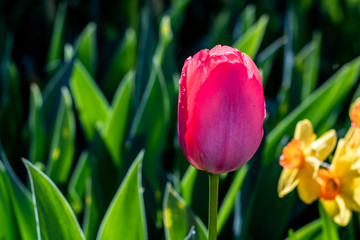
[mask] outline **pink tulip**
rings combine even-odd
[[[265,103],[261,76],[256,66],[249,56],[231,47],[218,45],[210,50],[206,49],[199,52],[185,61],[179,82],[180,88],[178,110],[178,132],[180,145],[189,162],[196,168],[215,174],[233,171],[245,164],[254,154],[258,148],[263,136],[263,121],[265,117]]]

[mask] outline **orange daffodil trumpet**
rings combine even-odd
[[[336,144],[336,134],[334,130],[330,130],[317,139],[310,121],[308,120],[304,120],[299,122],[296,126],[294,137],[289,144],[284,147],[283,152],[280,158],[280,164],[283,168],[278,185],[278,193],[280,198],[292,191],[296,186],[300,198],[306,203],[310,203],[317,199],[320,193],[320,186],[316,182],[316,178],[317,172],[322,161],[324,161],[332,152]]]
[[[283,168],[279,181],[278,190],[279,197],[282,197],[297,187],[299,196],[301,200],[308,204],[319,199],[326,212],[338,225],[345,226],[349,223],[352,215],[352,211],[360,212],[360,98],[354,102],[350,108],[350,118],[352,123],[345,137],[338,142],[331,164],[323,162],[332,152],[336,143],[336,137],[334,129],[329,131],[316,140],[311,123],[307,120],[300,121],[296,127],[294,139],[284,147],[279,163]]]

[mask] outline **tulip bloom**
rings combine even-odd
[[[296,186],[298,191],[299,196],[302,201],[308,204],[319,198],[321,188],[317,181],[317,173],[321,164],[331,153],[334,149],[336,144],[336,134],[334,130],[331,130],[325,133],[318,139],[316,139],[311,122],[308,120],[304,120],[297,123],[295,130],[294,139],[284,147],[283,152],[280,158],[280,164],[283,168],[279,181],[278,188],[278,194],[280,198],[292,191]]]
[[[196,168],[215,174],[233,171],[245,164],[253,155],[259,146],[263,136],[263,122],[265,115],[265,105],[262,82],[259,71],[250,57],[231,47],[218,45],[210,50],[202,50],[185,61],[179,83],[180,87],[178,111],[178,132],[180,145],[189,162]]]

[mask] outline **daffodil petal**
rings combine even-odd
[[[310,157],[306,157],[306,163],[310,165],[313,169],[309,168],[305,168],[309,171],[309,175],[311,170],[313,173],[312,172],[312,177],[315,178],[321,165],[324,164],[315,157],[309,156]]]
[[[315,151],[315,155],[320,161],[324,161],[331,153],[334,149],[336,144],[337,139],[336,135],[336,131],[332,129],[323,134],[323,135],[311,144],[312,149]]]
[[[351,210],[347,207],[344,200],[341,196],[337,196],[334,200],[321,200],[321,201],[326,212],[338,225],[342,226],[346,226],[349,222],[351,218],[352,214]]]
[[[298,180],[299,182],[297,188],[300,199],[307,204],[309,204],[316,200],[319,197],[320,193],[320,186],[316,180],[314,172],[316,171],[316,168],[311,164],[307,162],[306,162],[299,171],[298,176]]]
[[[347,206],[351,209],[355,211],[360,212],[360,179],[358,176],[357,178],[353,178],[349,179],[345,182],[346,181],[342,181],[341,191],[341,195],[345,202]]]
[[[313,141],[315,141],[316,137],[316,136],[314,133],[312,125],[310,121],[306,119],[302,121],[300,121],[298,122],[295,129],[294,139],[296,139],[303,142],[305,146],[304,147],[306,148],[310,146]]]
[[[338,158],[336,162],[332,164],[332,171],[334,175],[341,179],[342,183],[344,181],[352,181],[353,178],[360,177],[360,173],[358,169],[354,169],[353,165],[356,163],[356,156],[352,154],[347,154]]]
[[[338,168],[337,164],[338,166],[340,159],[345,153],[345,145],[346,141],[344,139],[340,139],[338,142],[334,155],[331,165],[332,165],[332,169],[336,169]]]
[[[351,170],[354,170],[360,173],[360,158],[356,156],[356,158],[353,165],[351,166]]]
[[[354,135],[356,130],[354,127],[350,127],[344,138],[345,141],[348,142],[352,139],[350,138],[353,138]]]
[[[353,195],[353,199],[355,203],[359,208],[358,209],[354,209],[355,211],[360,212],[360,179],[357,179],[355,182],[356,185],[354,191]]]
[[[297,176],[298,170],[299,169],[290,169],[284,168],[281,173],[278,185],[278,194],[281,199],[283,197],[287,194],[293,190],[298,184]]]
[[[339,213],[334,217],[334,221],[338,224],[342,226],[346,226],[349,222],[351,218],[352,214],[351,210],[346,206],[345,202],[342,197],[338,196],[335,199],[339,209]]]
[[[348,132],[345,137],[346,145],[346,152],[349,153],[351,152],[352,153],[359,156],[360,142],[360,128],[358,127],[350,127],[350,128],[348,131]]]

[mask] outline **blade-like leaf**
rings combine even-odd
[[[244,9],[241,14],[241,26],[239,30],[241,30],[241,33],[245,33],[254,23],[256,19],[256,7],[252,4],[248,4]]]
[[[113,111],[107,115],[109,115],[104,125],[102,136],[110,154],[116,166],[120,168],[121,162],[121,158],[122,146],[126,133],[126,129],[130,105],[131,94],[133,89],[135,79],[134,72],[130,71],[124,78],[118,88],[115,94],[114,98],[112,102]]]
[[[74,64],[73,72],[70,81],[70,88],[74,101],[74,103],[77,109],[82,127],[88,140],[94,139],[97,124],[103,125],[107,118],[109,110],[109,105],[106,99],[97,85],[91,76],[83,65],[80,61],[76,60]]]
[[[205,226],[202,222],[200,218],[196,216],[186,204],[184,200],[173,190],[170,184],[167,184],[164,196],[163,207],[163,216],[165,231],[165,236],[167,240],[173,240],[182,239],[186,238],[189,234],[193,236],[193,238],[187,238],[192,239],[206,240],[208,234]]]
[[[78,38],[75,44],[75,50],[76,48],[78,58],[83,64],[89,73],[94,77],[96,76],[97,58],[97,42],[96,31],[97,27],[95,23],[91,22],[84,29]]]
[[[75,148],[75,119],[73,111],[72,102],[70,94],[67,88],[63,88],[62,91],[62,101],[61,101],[57,117],[54,131],[51,145],[49,158],[47,172],[48,176],[56,183],[65,183],[71,170],[74,156]]]
[[[148,83],[140,105],[136,113],[130,129],[130,139],[132,142],[141,141],[131,146],[133,151],[138,151],[140,146],[145,146],[144,167],[144,173],[146,177],[151,183],[154,188],[158,180],[157,176],[159,169],[159,159],[165,143],[165,139],[169,122],[170,106],[168,92],[165,84],[165,80],[160,67],[154,65],[153,70]]]
[[[144,153],[142,150],[139,154],[130,168],[118,190],[103,219],[98,234],[97,239],[104,239],[108,240],[115,239],[119,239],[119,235],[123,239],[135,239],[133,240],[147,239],[147,234],[143,196],[143,190],[141,184],[141,165]]]
[[[27,240],[31,240],[36,239],[36,224],[35,219],[34,206],[32,202],[31,195],[27,188],[24,186],[15,174],[7,159],[7,158],[0,144],[0,154],[5,166],[7,174],[9,178],[9,190],[12,204],[14,212],[16,219],[17,225],[21,239]]]
[[[311,43],[312,48],[309,54],[306,58],[304,64],[303,78],[302,99],[303,100],[308,96],[309,96],[316,86],[318,78],[319,67],[320,65],[321,43],[321,34],[317,32],[313,34],[313,39]]]
[[[135,68],[136,62],[136,48],[137,44],[136,33],[133,29],[127,29],[123,38],[116,48],[112,59],[109,65],[109,68],[105,77],[104,84],[104,91],[107,96],[113,96],[115,90],[119,84],[121,79],[125,76],[126,73]]]
[[[61,91],[62,87],[69,87],[69,80],[72,72],[73,66],[73,60],[65,62],[56,72],[47,84],[43,91],[43,108],[44,121],[46,125],[46,129],[53,129],[54,127],[53,125],[55,121],[58,109],[61,99]]]
[[[11,196],[10,195],[8,190],[9,182],[8,176],[7,176],[5,168],[1,161],[0,162],[0,216],[0,239],[16,239],[17,237],[17,232],[15,227],[15,223],[14,216],[12,210]]]
[[[65,21],[66,14],[67,4],[66,2],[61,2],[58,7],[55,20],[54,23],[53,30],[48,51],[48,56],[47,63],[51,65],[60,63],[62,48],[62,41],[64,29]]]
[[[280,37],[280,38],[276,40],[259,53],[257,57],[257,65],[259,69],[262,69],[262,78],[264,90],[266,87],[273,63],[279,51],[284,45],[286,42],[286,38],[284,37]]]
[[[37,224],[38,238],[45,239],[85,239],[84,235],[70,206],[64,197],[54,183],[49,178],[30,162],[26,160],[24,160],[29,175],[32,192],[32,196],[35,209],[35,216],[37,220]]]
[[[241,36],[240,37],[233,45],[233,47],[238,49],[240,51],[246,53],[249,57],[253,59],[255,57],[258,50],[262,41],[267,25],[269,18],[267,15],[263,15],[256,23]]]
[[[193,193],[193,190],[198,170],[194,167],[191,165],[189,165],[189,166],[181,180],[181,194],[184,200],[187,204],[189,206],[191,206]]]
[[[172,1],[171,8],[169,11],[169,17],[170,15],[172,25],[174,24],[184,11],[188,5],[191,1],[192,0],[174,0],[176,1]]]
[[[72,208],[75,213],[76,214],[80,213],[83,209],[83,200],[85,196],[86,185],[90,178],[90,170],[89,158],[88,160],[89,152],[85,151],[81,153],[81,154],[71,177],[69,181],[68,190],[68,196],[69,202]]]
[[[318,235],[321,233],[321,229],[322,223],[320,219],[318,219],[311,222],[309,223],[297,230],[297,231],[289,233],[287,240],[304,240],[313,239]]]
[[[83,225],[84,232],[86,239],[95,239],[100,222],[99,210],[98,209],[95,202],[95,198],[92,184],[92,180],[91,179],[86,182],[85,197],[85,202],[84,213],[83,222],[82,227]]]
[[[29,154],[31,162],[42,162],[44,158],[46,142],[45,141],[45,134],[42,109],[43,104],[42,99],[41,93],[39,88],[36,84],[32,84],[30,87],[31,90],[30,99],[29,127],[30,133],[30,141]]]

